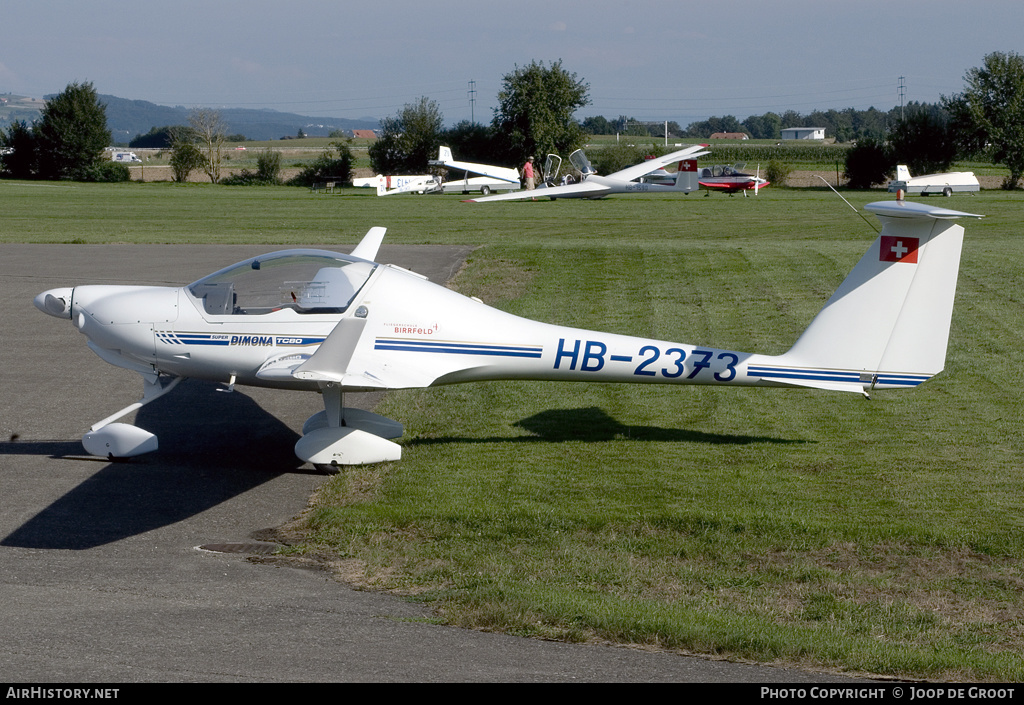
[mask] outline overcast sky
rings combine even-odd
[[[745,116],[773,112],[898,106],[901,75],[905,101],[931,102],[963,90],[964,73],[993,51],[1024,53],[1024,4],[1019,0],[618,0],[389,0],[290,0],[168,0],[164,2],[110,0],[0,0],[0,92],[40,97],[61,91],[71,81],[91,81],[99,93],[169,105],[266,108],[309,115],[352,118],[392,116],[422,95],[437,101],[448,125],[466,119],[490,122],[503,76],[535,60],[548,64],[561,59],[564,68],[588,84],[591,103],[576,116],[629,116],[652,121],[674,120],[684,126],[712,115]],[[471,81],[475,83],[475,105],[470,102]]]

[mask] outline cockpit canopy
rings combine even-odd
[[[582,150],[576,150],[570,154],[569,159],[570,162],[583,177],[596,173],[596,171],[591,165],[585,154]]]
[[[201,304],[206,313],[212,315],[261,315],[288,308],[302,314],[340,313],[346,310],[377,267],[375,263],[332,252],[319,250],[287,250],[255,257],[218,271],[191,284],[186,288]]]

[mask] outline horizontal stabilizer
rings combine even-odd
[[[881,218],[924,219],[949,220],[964,217],[980,218],[985,216],[981,215],[963,212],[912,201],[898,200],[894,201],[876,202],[865,205],[865,209],[876,214]]]

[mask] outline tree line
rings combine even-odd
[[[840,110],[814,111],[807,115],[791,110],[779,114],[772,112],[750,116],[741,121],[733,115],[711,117],[705,120],[693,122],[683,129],[678,122],[654,123],[623,116],[610,120],[603,116],[587,117],[581,123],[585,131],[594,135],[606,135],[615,134],[657,137],[664,136],[667,127],[668,135],[679,138],[706,139],[716,133],[742,133],[753,139],[781,139],[781,129],[793,127],[824,127],[826,136],[842,143],[868,138],[883,139],[898,123],[904,111],[926,111],[935,113],[941,110],[941,106],[911,102],[905,109],[897,108],[885,112],[874,108],[859,110],[851,108]]]
[[[980,159],[1007,166],[1010,174],[1003,187],[1016,189],[1024,170],[1024,57],[1015,53],[994,52],[965,74],[965,90],[934,105],[912,103],[901,111],[854,110],[814,112],[804,117],[793,111],[751,116],[741,123],[732,115],[691,124],[678,136],[704,139],[713,132],[745,132],[756,138],[777,139],[783,127],[825,127],[838,142],[857,141],[847,153],[847,175],[852,186],[869,186],[883,181],[897,163],[907,163],[913,172],[943,171],[955,160]],[[659,135],[658,128],[622,116],[613,122],[598,116],[578,121],[573,116],[590,102],[588,84],[563,68],[560,60],[549,65],[534,61],[503,76],[494,115],[489,125],[464,121],[447,130],[437,102],[425,97],[407,105],[394,116],[382,120],[380,134],[368,152],[374,172],[383,174],[424,173],[442,143],[451,147],[460,160],[519,166],[530,156],[541,159],[548,153],[566,154],[582,146],[588,135],[623,129]],[[74,83],[47,103],[39,120],[30,126],[18,121],[0,135],[0,174],[17,178],[108,180],[127,179],[127,168],[104,159],[104,149],[111,141],[104,110],[91,83]],[[169,128],[175,178],[201,168],[214,183],[221,181],[220,169],[226,129],[217,111],[199,110],[190,114],[188,128]],[[353,157],[347,143],[337,141],[300,183],[326,175],[332,180],[347,181]],[[277,182],[273,160],[267,158],[246,183]],[[615,158],[634,158],[630,153]]]

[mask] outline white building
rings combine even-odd
[[[793,127],[791,128],[785,128],[781,130],[781,136],[783,140],[825,140],[825,128],[821,127]]]

